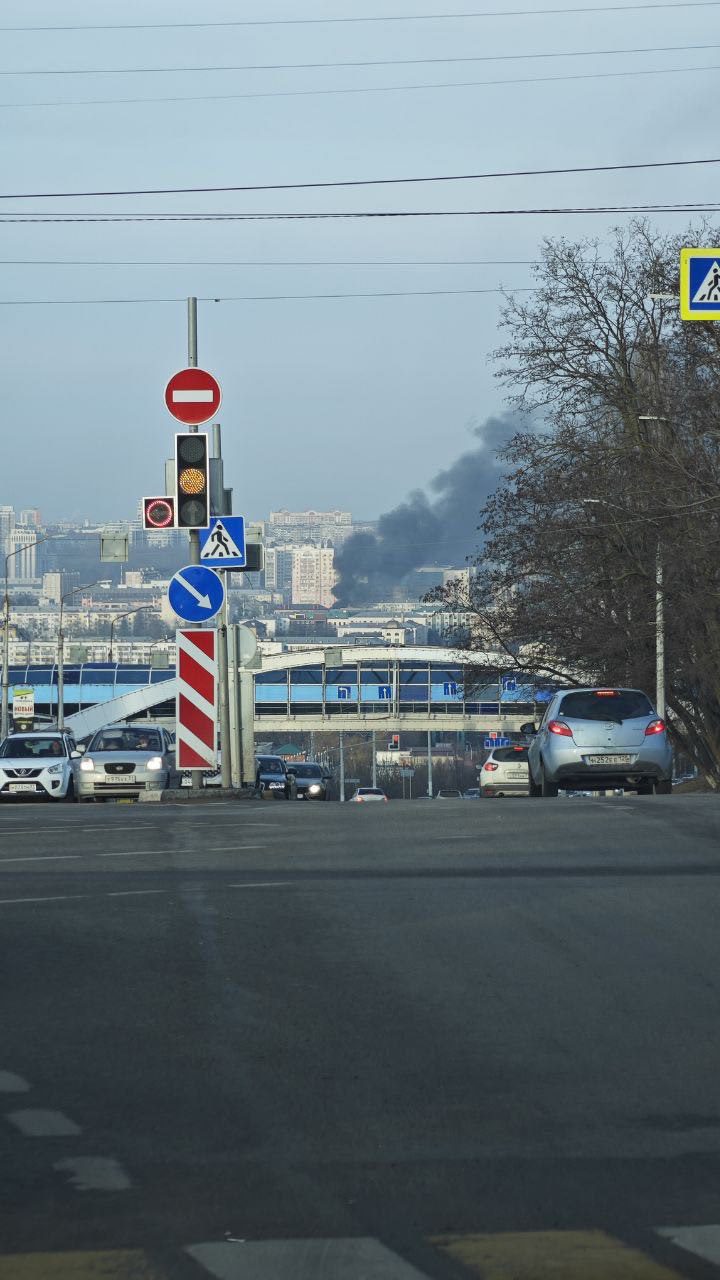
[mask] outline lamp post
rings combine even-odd
[[[665,627],[664,604],[663,569],[660,538],[658,534],[656,543],[655,558],[655,656],[656,678],[656,708],[659,718],[666,719],[665,673]],[[601,499],[583,498],[582,503],[586,505],[601,505],[627,513],[624,508]]]
[[[108,661],[111,663],[113,659],[113,638],[115,623],[120,620],[146,610],[154,608],[153,605],[142,606],[114,615],[111,620],[110,629],[109,652]]]
[[[9,730],[9,625],[10,607],[8,589],[8,568],[10,559],[31,548],[62,535],[47,535],[7,553],[5,557],[4,583],[3,620],[4,633],[3,638],[2,701],[0,731],[2,738],[7,737]]]
[[[93,583],[78,586],[61,595],[60,602],[58,640],[58,661],[57,665],[58,675],[58,705],[57,726],[60,731],[64,728],[64,645],[63,616],[65,600],[70,598],[78,592],[87,590],[96,584],[97,580]]]

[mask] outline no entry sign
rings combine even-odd
[[[195,426],[206,422],[216,414],[221,402],[221,389],[216,379],[208,372],[199,368],[190,367],[175,373],[168,382],[165,391],[165,402],[170,413],[178,420],[186,425]]]

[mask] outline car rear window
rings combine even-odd
[[[527,761],[528,757],[528,752],[527,747],[506,747],[495,749],[492,753],[492,760],[503,763],[508,762],[520,762]]]
[[[653,709],[647,696],[639,690],[607,690],[576,691],[565,695],[558,709],[558,717],[576,720],[622,720],[653,715]]]
[[[376,788],[358,788],[358,794],[363,795],[378,795],[382,796],[385,793],[381,790]]]

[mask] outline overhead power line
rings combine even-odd
[[[497,80],[455,82],[426,82],[397,85],[262,91],[235,93],[190,95],[184,94],[148,97],[137,97],[72,100],[54,100],[0,103],[1,109],[60,108],[94,106],[154,104],[185,102],[235,101],[256,99],[299,98],[321,96],[340,96],[504,86],[598,80],[629,77],[633,78],[681,73],[718,72],[720,66],[714,64],[703,66],[662,68],[658,69],[634,69],[625,71],[582,73],[554,76],[509,78]]]
[[[220,64],[177,66],[140,66],[116,68],[101,67],[89,68],[64,68],[0,69],[0,76],[11,77],[36,76],[66,76],[199,73],[337,69],[456,64],[631,55],[685,51],[702,51],[720,47],[717,43],[639,47],[619,49],[588,49],[584,50],[421,58],[256,64]]]
[[[219,303],[230,302],[263,302],[376,298],[433,297],[499,294],[536,291],[533,287],[502,289],[498,287],[483,289],[345,292],[295,294],[251,295],[200,297],[198,301]],[[145,297],[141,298],[53,299],[0,299],[0,306],[43,306],[133,304],[152,303],[162,304],[184,302],[186,297],[162,298]]]
[[[2,26],[0,32],[30,32],[104,30],[226,29],[231,28],[321,25],[347,25],[436,21],[457,21],[526,16],[604,12],[625,12],[641,10],[686,9],[702,7],[717,7],[720,0],[687,0],[683,3],[672,0],[662,0],[656,3],[634,3],[622,5],[603,5],[557,8],[512,10],[500,10],[421,14],[263,19],[250,19],[208,22],[127,23],[115,24],[74,24],[31,26]]]
[[[31,199],[90,198],[125,196],[246,193],[265,191],[349,188],[371,186],[426,184],[526,177],[567,175],[711,165],[720,164],[720,158],[709,158],[635,162],[600,165],[545,168],[528,170],[492,171],[458,174],[322,181],[286,183],[183,187],[144,189],[84,190],[56,192],[1,193],[0,200]]]
[[[546,215],[592,215],[661,212],[676,213],[707,213],[720,211],[720,201],[698,202],[657,202],[649,204],[621,204],[601,206],[476,209],[470,210],[412,210],[283,212],[259,213],[144,213],[140,214],[114,213],[54,213],[30,211],[0,211],[0,223],[61,223],[224,222],[301,221],[426,218],[439,218]]]
[[[203,266],[208,267],[268,268],[378,267],[388,268],[403,267],[426,267],[449,266],[454,267],[516,265],[537,265],[538,259],[522,260],[375,260],[192,260],[185,258],[181,260],[81,260],[59,259],[0,259],[0,265],[98,267],[135,267],[142,268]]]

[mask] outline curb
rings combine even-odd
[[[161,803],[183,805],[188,803],[207,804],[232,801],[248,801],[255,798],[253,788],[227,789],[213,787],[194,792],[189,788],[181,788],[159,792],[154,795],[148,794],[145,799],[158,799]]]

